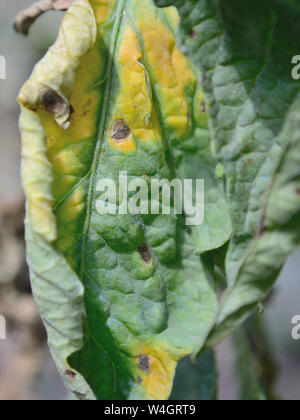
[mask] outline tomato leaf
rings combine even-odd
[[[20,93],[22,144],[22,176],[27,199],[26,235],[28,256],[34,293],[46,326],[53,355],[68,387],[80,399],[165,399],[169,396],[177,362],[203,344],[216,313],[217,305],[213,263],[208,255],[196,256],[206,250],[222,245],[231,235],[231,223],[224,196],[223,181],[215,176],[216,163],[210,149],[206,110],[203,104],[198,72],[177,47],[174,34],[177,29],[178,17],[175,9],[159,10],[151,0],[96,0],[76,0],[65,15],[57,41],[37,66]],[[129,180],[145,181],[149,186],[152,179],[199,178],[199,174],[190,170],[190,165],[201,168],[204,179],[209,180],[210,209],[218,211],[216,220],[209,214],[203,226],[186,228],[184,215],[159,214],[101,214],[97,208],[104,201],[99,186],[99,181],[109,179],[119,186],[120,174],[126,172]],[[204,228],[207,239],[198,238]],[[114,203],[120,208],[121,200]]]

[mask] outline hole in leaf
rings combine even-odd
[[[66,369],[65,374],[68,378],[70,381],[74,381],[76,377],[76,375],[73,371],[69,370],[67,370]]]

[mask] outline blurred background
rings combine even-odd
[[[6,58],[6,80],[0,80],[0,314],[7,318],[7,340],[0,340],[0,400],[59,400],[67,398],[67,393],[51,358],[46,342],[46,336],[37,309],[31,296],[27,267],[25,262],[23,221],[24,217],[24,200],[20,180],[20,138],[18,130],[18,117],[19,111],[16,99],[19,89],[30,74],[33,66],[44,54],[47,49],[55,40],[63,13],[59,12],[50,12],[40,18],[31,29],[30,35],[26,38],[15,33],[12,27],[12,23],[17,12],[30,5],[32,0],[2,0],[0,4],[0,54]],[[294,341],[291,336],[291,320],[294,315],[300,315],[300,251],[291,257],[283,271],[276,288],[262,316],[278,368],[278,374],[275,393],[285,400],[300,400],[300,341]],[[220,399],[225,400],[238,399],[238,390],[234,367],[235,357],[232,341],[229,339],[217,348],[218,365],[220,372]]]

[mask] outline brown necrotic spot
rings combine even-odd
[[[197,35],[196,31],[192,30],[189,32],[189,36],[194,39],[198,39],[198,33]]]
[[[118,141],[127,138],[131,133],[131,131],[127,124],[122,120],[117,120],[113,122],[111,130],[111,136],[114,140]]]
[[[145,263],[150,264],[152,259],[151,256],[149,248],[147,244],[144,244],[138,247],[138,251],[142,258]]]
[[[65,373],[65,374],[68,378],[70,381],[74,381],[76,377],[76,373],[70,370],[66,370]]]
[[[138,365],[139,369],[143,371],[143,372],[150,373],[150,361],[148,356],[144,353],[142,353],[139,359],[139,363]]]

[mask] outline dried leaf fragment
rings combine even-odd
[[[21,33],[25,35],[28,35],[30,27],[34,23],[36,19],[44,13],[50,10],[66,10],[70,7],[74,0],[40,0],[18,14],[15,20],[14,25],[16,31]]]

